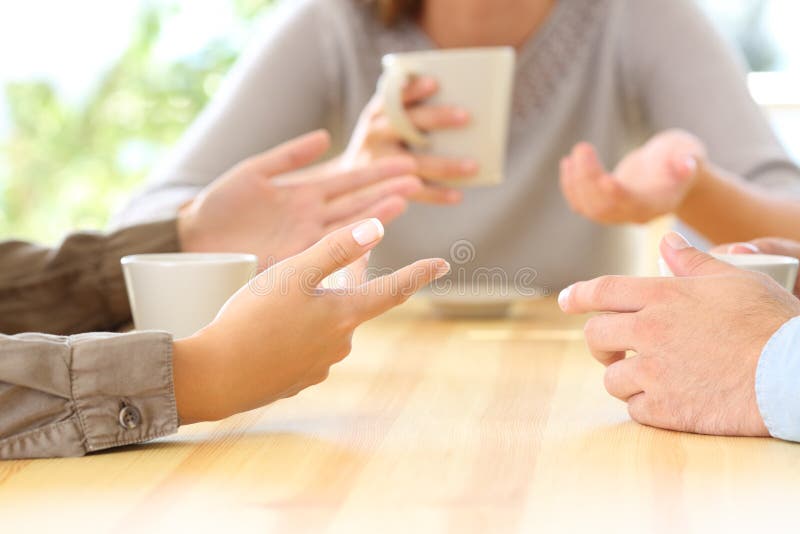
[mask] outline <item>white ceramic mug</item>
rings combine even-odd
[[[214,319],[224,303],[256,273],[258,259],[252,254],[211,254],[175,253],[171,254],[149,254],[126,256],[121,261],[135,326],[139,330],[160,330],[170,332],[176,339],[189,336],[207,325]]]
[[[503,182],[514,74],[515,52],[511,47],[489,47],[425,51],[385,55],[383,59],[383,73],[378,87],[387,117],[396,131],[416,152],[445,157],[475,159],[480,167],[477,175],[459,182],[460,186],[497,185]],[[470,113],[472,119],[466,128],[443,130],[427,133],[420,131],[409,118],[403,102],[403,90],[410,78],[423,75],[433,77],[439,83],[439,90],[428,102],[462,107]]]
[[[771,277],[791,293],[794,289],[797,278],[800,260],[792,257],[761,254],[715,254],[713,256],[738,268],[759,272]],[[662,276],[672,276],[673,274],[663,258],[659,258],[659,268]]]

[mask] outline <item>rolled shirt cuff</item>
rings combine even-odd
[[[0,441],[0,458],[34,458],[80,456],[90,452],[147,441],[176,432],[179,425],[173,382],[172,337],[166,333],[150,331],[124,334],[96,333],[64,337],[35,334],[24,334],[5,340],[11,363],[15,357],[21,362],[18,371],[6,369],[5,380],[18,388],[17,400],[11,399],[5,423],[12,428],[12,434]],[[14,425],[21,427],[19,432],[13,432]],[[31,425],[38,418],[41,423]]]
[[[73,337],[72,383],[73,397],[87,452],[146,441],[176,432],[179,425],[173,385],[172,350],[172,338],[168,333],[154,332],[139,332],[127,334],[96,334]]]
[[[796,317],[783,325],[770,339],[763,349],[757,367],[755,388],[758,407],[768,430],[773,437],[789,441],[800,442],[800,317]]]

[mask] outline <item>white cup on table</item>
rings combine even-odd
[[[148,254],[125,256],[121,261],[136,330],[160,330],[169,332],[176,338],[187,337],[209,324],[216,316],[226,301],[239,289],[246,284],[257,271],[257,257],[249,254],[234,254],[175,253],[171,254]]]
[[[377,90],[383,100],[385,113],[393,127],[414,152],[453,158],[471,158],[479,163],[479,173],[475,176],[459,181],[459,185],[470,186],[498,185],[503,182],[514,74],[515,52],[511,47],[484,47],[389,54],[383,57],[383,73]],[[470,124],[464,128],[423,133],[413,124],[406,111],[403,100],[403,91],[410,78],[418,76],[429,76],[437,80],[440,90],[427,102],[462,107],[471,114]]]
[[[800,261],[796,258],[776,255],[758,254],[720,254],[712,253],[713,257],[739,268],[762,273],[771,277],[788,291],[793,292],[796,283]],[[664,276],[674,276],[663,258],[659,258],[659,271]]]

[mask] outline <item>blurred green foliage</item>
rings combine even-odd
[[[154,163],[167,151],[207,102],[239,52],[231,42],[213,41],[190,56],[164,64],[154,53],[164,25],[176,13],[177,5],[161,0],[144,2],[127,48],[100,80],[90,95],[79,104],[68,102],[59,95],[51,83],[37,80],[11,83],[4,88],[12,125],[10,135],[0,148],[0,236],[53,242],[74,228],[103,228],[114,210],[120,207],[132,190],[141,184]],[[236,15],[244,22],[252,22],[271,4],[273,0],[233,0]]]

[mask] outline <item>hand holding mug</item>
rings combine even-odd
[[[755,386],[757,365],[765,344],[782,325],[800,314],[800,302],[765,274],[742,270],[691,247],[680,234],[670,233],[661,243],[661,254],[676,278],[603,277],[571,286],[560,295],[559,303],[564,311],[571,314],[601,312],[585,324],[586,339],[593,356],[606,367],[605,386],[610,394],[627,403],[629,413],[636,422],[660,428],[711,435],[768,436],[767,430],[757,404]],[[626,358],[626,351],[633,351],[636,355]]]
[[[412,197],[417,201],[436,204],[454,204],[460,202],[462,195],[460,191],[447,187],[447,182],[474,175],[478,169],[477,162],[468,158],[452,158],[415,154],[410,151],[408,146],[387,115],[383,95],[376,94],[362,113],[344,157],[348,165],[357,166],[366,165],[380,158],[401,155],[412,157],[416,162],[418,176],[426,180],[424,188]],[[454,106],[426,104],[426,100],[434,96],[440,87],[433,77],[423,76],[409,80],[403,90],[402,98],[410,120],[416,128],[426,132],[462,128],[469,124],[470,116],[467,110]]]
[[[720,254],[764,254],[782,256],[796,258],[800,259],[800,243],[789,239],[774,237],[757,238],[749,242],[719,245],[711,251]],[[794,295],[800,298],[800,277],[798,277],[794,286]]]
[[[460,201],[461,193],[446,187],[493,186],[503,183],[514,71],[515,53],[510,47],[484,47],[389,54],[383,58],[384,70],[375,96],[365,110],[344,156],[345,161],[358,162],[389,154],[404,153],[416,158],[419,176],[426,180],[426,189],[415,198],[422,201],[447,204]]]

